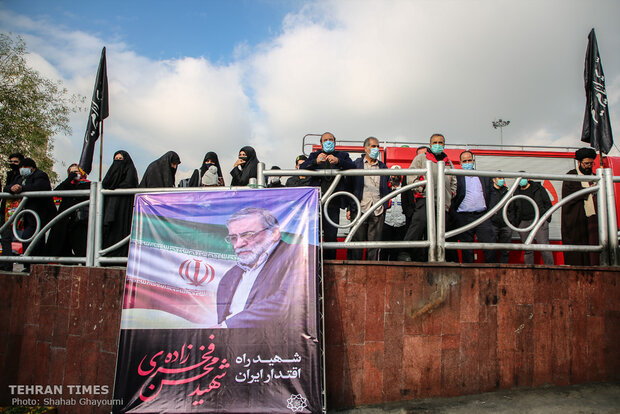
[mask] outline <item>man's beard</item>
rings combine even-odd
[[[235,250],[237,257],[237,262],[242,265],[248,267],[252,268],[257,262],[263,253],[264,254],[274,242],[271,237],[267,237],[262,243],[254,245],[253,247],[246,246],[242,248]],[[271,236],[271,233],[268,235]]]

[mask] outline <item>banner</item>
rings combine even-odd
[[[123,307],[114,396],[123,402],[113,412],[143,412],[318,413],[323,411],[322,371],[318,319],[318,290],[319,196],[317,188],[283,188],[256,190],[223,190],[199,192],[144,194],[136,196]]]
[[[613,144],[613,138],[611,128],[607,94],[605,84],[605,78],[602,67],[598,46],[594,29],[589,32],[584,69],[584,79],[586,95],[586,104],[581,141],[589,143],[591,147],[605,154],[608,154]]]
[[[79,163],[79,167],[88,174],[91,172],[95,144],[100,134],[100,126],[103,120],[109,116],[108,89],[107,67],[106,60],[106,50],[104,46],[102,51],[93,93],[83,145]]]

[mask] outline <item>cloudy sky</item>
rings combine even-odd
[[[0,30],[22,36],[28,45],[30,64],[48,77],[62,80],[69,90],[90,98],[102,46],[107,47],[110,100],[110,115],[104,127],[104,172],[116,149],[127,149],[135,160],[140,176],[152,160],[173,149],[182,157],[177,179],[189,176],[209,150],[218,152],[227,179],[238,150],[247,144],[255,147],[261,162],[291,169],[305,134],[332,131],[338,139],[362,140],[370,134],[386,141],[426,142],[432,132],[443,132],[449,143],[499,144],[499,132],[490,125],[495,118],[509,119],[512,123],[504,131],[504,144],[579,146],[585,104],[583,68],[588,32],[595,27],[607,84],[612,127],[620,125],[620,3],[616,0],[505,1],[339,0],[330,1],[262,0],[218,0],[77,2],[73,0],[0,0]],[[73,135],[55,137],[56,171],[79,158],[87,117],[86,109],[72,118]],[[98,152],[93,172],[98,170]]]

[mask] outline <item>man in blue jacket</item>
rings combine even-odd
[[[308,158],[300,167],[300,169],[307,170],[317,170],[321,169],[336,170],[345,170],[355,168],[355,165],[346,152],[335,150],[335,136],[329,132],[325,132],[321,137],[320,141],[322,147],[310,154]],[[339,223],[340,209],[346,207],[345,201],[341,196],[341,200],[334,200],[330,202],[327,211],[323,212],[322,222],[323,234],[323,238],[325,242],[336,242],[338,229],[325,220],[325,214],[329,214],[329,216],[335,223]],[[327,176],[323,177],[312,177],[311,186],[320,186],[322,195],[328,190],[334,179],[334,176]],[[323,252],[324,259],[335,259],[336,255],[336,251],[332,249],[328,249]],[[341,179],[334,192],[345,190],[345,180]]]
[[[351,177],[353,195],[360,201],[361,210],[361,214],[366,212],[378,201],[390,192],[388,185],[388,175],[381,176],[359,176]],[[382,237],[383,228],[385,217],[385,211],[388,207],[387,201],[380,206],[366,219],[353,236],[352,241],[380,241]],[[354,163],[356,168],[365,170],[372,169],[387,169],[386,165],[378,159],[380,152],[378,139],[374,137],[368,137],[364,142],[365,154],[359,158]],[[361,260],[363,255],[363,249],[349,249],[348,258],[355,260]],[[378,249],[367,249],[367,260],[377,260]],[[356,205],[352,202],[347,213],[347,218],[349,219],[356,214]]]

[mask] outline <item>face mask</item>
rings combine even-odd
[[[400,177],[393,177],[390,179],[392,183],[396,185],[400,184],[401,180]]]
[[[442,153],[444,149],[444,146],[440,144],[434,144],[431,146],[431,150],[433,154],[438,155]]]
[[[73,172],[76,174],[75,179],[75,180],[79,180],[81,178],[81,174],[78,172]]]
[[[333,141],[324,141],[322,145],[322,148],[324,152],[329,153],[333,152],[335,148],[335,142]]]
[[[519,183],[520,186],[523,187],[527,185],[528,184],[528,180],[524,178],[522,178]]]
[[[500,187],[504,186],[505,182],[505,180],[503,179],[498,179],[497,181],[497,185]]]
[[[248,157],[246,156],[239,156],[238,158],[242,160],[242,161],[246,161],[247,163]]]
[[[473,170],[474,168],[474,164],[472,163],[463,163],[462,165],[462,169],[465,170]]]
[[[379,148],[375,147],[377,148],[372,148],[369,153],[369,157],[374,160],[376,160],[379,156],[380,152]]]
[[[31,168],[23,167],[18,171],[20,171],[20,175],[26,177],[32,174],[32,171],[29,169]]]
[[[19,164],[17,164],[9,163],[8,165],[11,170],[16,171],[19,169]]]
[[[580,166],[579,165],[579,170],[585,175],[591,175],[592,173],[592,168],[583,168]]]
[[[268,183],[271,184],[281,183],[280,182],[280,177],[269,177]]]

